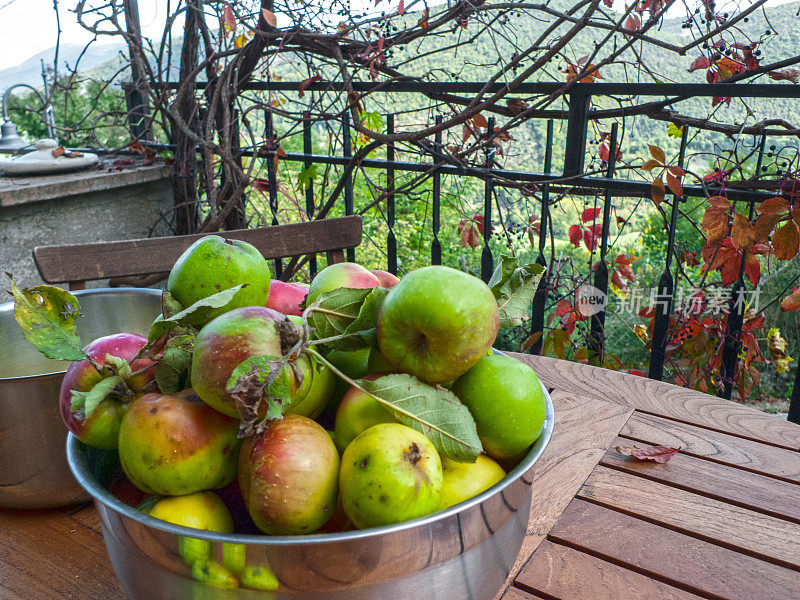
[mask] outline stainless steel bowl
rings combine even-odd
[[[420,519],[383,527],[343,533],[281,536],[222,534],[177,526],[148,516],[122,502],[107,491],[109,483],[121,472],[115,453],[87,448],[70,434],[67,444],[67,458],[76,478],[93,497],[100,514],[104,539],[115,571],[131,600],[231,600],[235,599],[308,600],[490,600],[507,577],[519,553],[529,519],[533,468],[552,435],[554,419],[552,402],[546,391],[547,412],[542,434],[522,461],[500,482],[479,495],[453,507]],[[248,566],[269,567],[281,585],[275,592],[246,589],[220,589],[192,579],[191,570],[181,558],[179,543],[183,536],[212,542],[214,556],[221,561],[228,544],[238,544]]]
[[[24,337],[14,317],[13,303],[0,304],[0,427],[0,508],[45,508],[65,505],[89,499],[85,491],[76,483],[69,470],[63,451],[67,433],[59,412],[59,390],[68,362],[47,359]],[[82,315],[76,322],[82,343],[86,344],[102,336],[120,332],[147,334],[150,325],[160,310],[160,291],[153,289],[127,288],[101,289],[74,291],[80,303]]]

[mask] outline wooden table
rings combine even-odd
[[[524,356],[551,391],[557,417],[553,438],[535,471],[532,514],[522,552],[498,598],[509,600],[667,600],[713,599],[800,600],[800,427],[772,416],[711,396],[643,378],[552,359]],[[115,600],[124,598],[107,558],[96,511],[91,505],[53,511],[0,511],[0,600]],[[616,445],[678,445],[682,450],[664,465],[634,461],[615,452]]]

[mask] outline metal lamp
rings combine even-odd
[[[13,152],[30,145],[18,135],[17,128],[11,120],[8,111],[8,99],[12,90],[20,87],[24,87],[33,91],[39,98],[44,108],[45,114],[45,122],[49,137],[56,138],[56,133],[52,106],[50,106],[42,94],[35,87],[25,84],[16,84],[7,89],[2,96],[2,114],[4,121],[0,128],[0,152]]]

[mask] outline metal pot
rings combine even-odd
[[[88,496],[71,475],[63,451],[67,433],[59,412],[59,390],[68,362],[48,359],[23,337],[22,332],[14,317],[14,303],[0,304],[0,508],[44,508],[60,506],[88,500]],[[80,302],[82,316],[75,321],[83,344],[87,344],[97,338],[114,333],[127,332],[146,335],[152,322],[160,311],[161,290],[138,288],[101,288],[73,292]]]
[[[88,448],[70,434],[67,444],[67,458],[76,478],[93,497],[100,515],[103,534],[112,565],[126,593],[134,600],[237,600],[242,599],[305,600],[491,600],[506,579],[520,551],[529,518],[533,467],[551,437],[554,419],[552,402],[546,391],[547,413],[542,433],[523,460],[503,480],[481,494],[448,509],[411,521],[377,528],[339,533],[284,536],[222,534],[177,526],[149,516],[123,503],[108,491],[108,484],[121,473],[116,453]],[[237,551],[248,566],[269,567],[280,583],[278,590],[220,589],[193,579],[190,567],[182,560],[179,548],[180,540],[185,537],[212,541],[215,560],[222,563],[226,552]]]

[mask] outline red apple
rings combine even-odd
[[[485,355],[495,340],[499,326],[499,311],[493,293],[483,281],[467,273],[443,266],[429,266],[407,273],[389,293],[381,306],[377,323],[377,337],[380,350],[387,360],[400,370],[412,374],[429,383],[444,383],[461,375]]]
[[[234,369],[247,358],[259,355],[269,355],[278,357],[282,355],[281,339],[279,327],[288,322],[283,314],[265,307],[245,307],[230,311],[211,321],[199,332],[195,341],[191,372],[192,387],[200,398],[215,409],[231,417],[239,417],[236,401],[225,389]]]
[[[61,415],[66,427],[80,440],[90,446],[106,449],[116,448],[120,423],[128,407],[128,403],[110,396],[103,400],[87,418],[82,408],[72,411],[72,391],[89,392],[104,376],[87,360],[73,362],[68,368],[61,385],[59,400]],[[131,361],[148,341],[138,334],[120,333],[99,338],[86,346],[83,351],[96,363],[102,367],[106,365],[106,356],[109,355]],[[129,388],[134,392],[153,381],[155,369],[149,369],[129,378],[126,382]],[[154,363],[148,359],[137,359],[131,363],[131,368],[134,373]]]
[[[320,294],[339,288],[366,289],[377,287],[381,285],[380,279],[364,267],[355,263],[344,262],[330,265],[323,269],[315,276],[310,285],[306,302],[307,306],[311,305]]]
[[[165,495],[184,495],[203,490],[223,488],[235,479],[240,441],[237,437],[239,425],[237,421],[215,410],[201,400],[189,389],[173,395],[154,393],[148,394],[133,401],[120,426],[118,451],[120,462],[127,477],[143,491]]]
[[[255,524],[267,534],[288,535],[309,533],[318,529],[328,521],[334,513],[338,496],[339,455],[328,433],[317,423],[305,417],[291,414],[271,423],[264,433],[245,439],[239,458],[239,482],[243,497]]]
[[[377,276],[380,281],[380,286],[389,289],[395,286],[399,282],[399,278],[393,274],[389,272],[382,270],[371,270],[370,272]]]
[[[302,315],[302,311],[300,307],[308,292],[308,285],[300,283],[288,283],[273,279],[270,285],[269,296],[266,306],[286,315],[293,315],[298,316]]]

